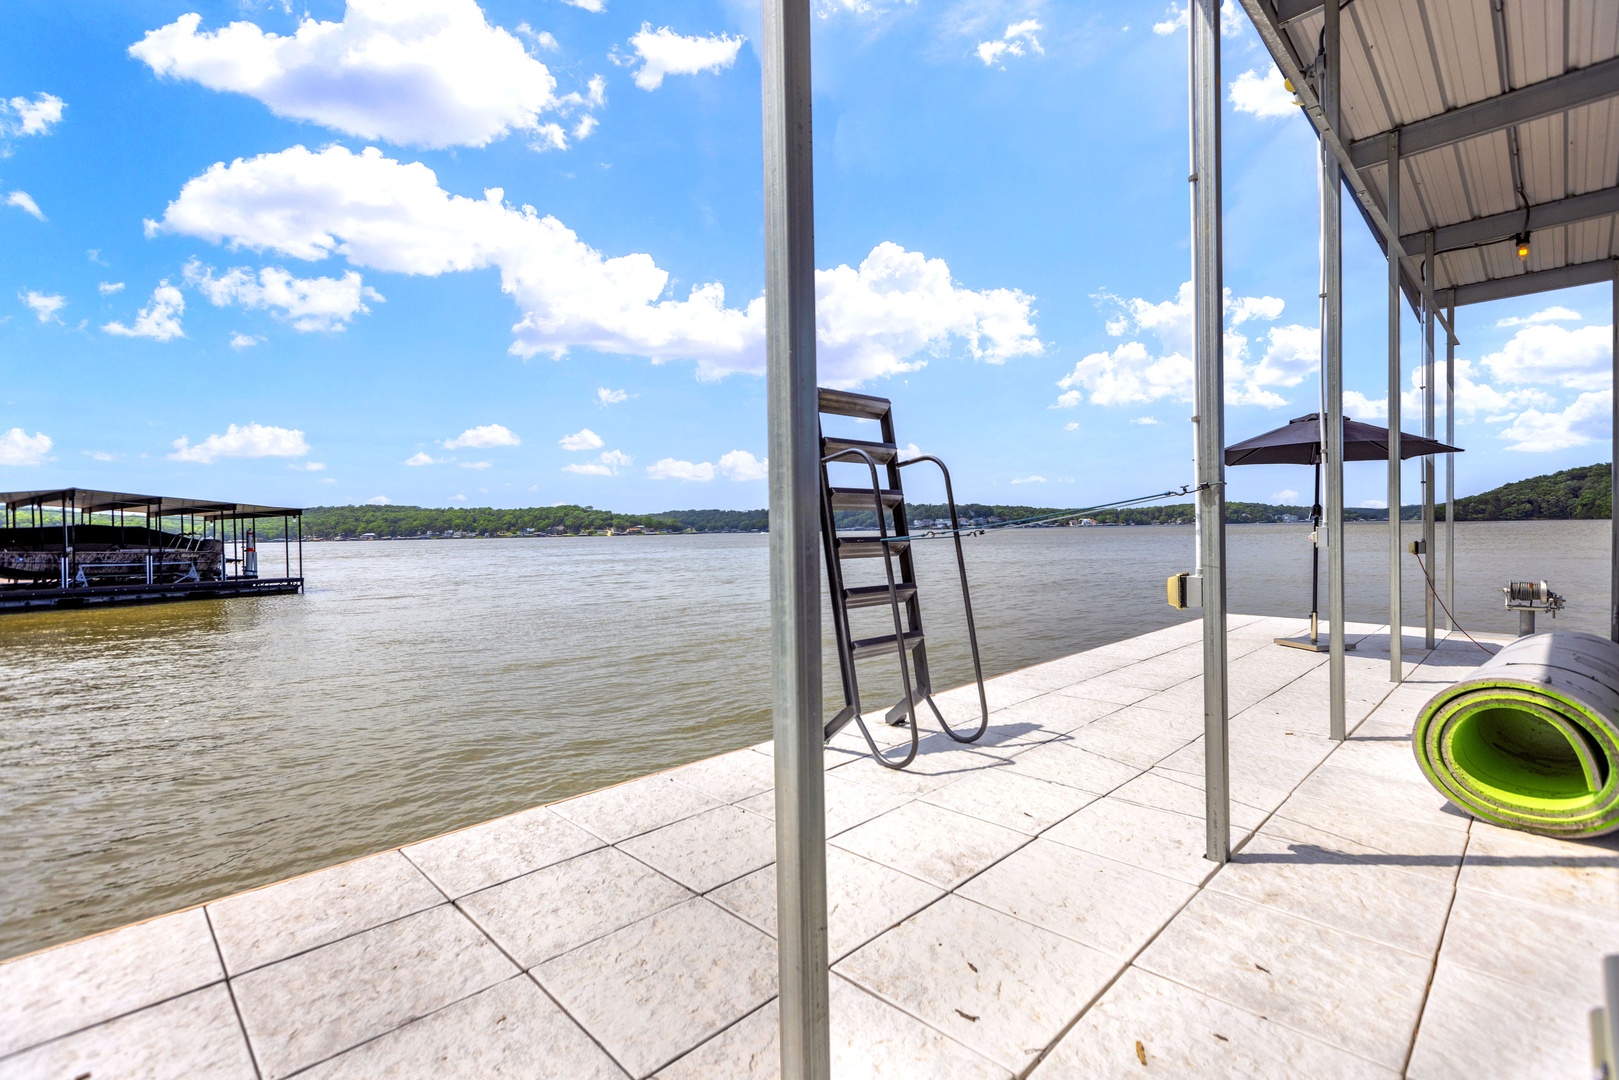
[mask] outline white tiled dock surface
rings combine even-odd
[[[1453,810],[1420,778],[1407,739],[1420,704],[1483,656],[1460,638],[1425,656],[1407,630],[1412,676],[1390,689],[1385,630],[1365,626],[1347,664],[1351,741],[1328,742],[1326,657],[1271,645],[1298,622],[1234,616],[1230,630],[1234,862],[1218,872],[1203,857],[1199,624],[1190,623],[994,679],[992,732],[968,749],[931,734],[908,772],[883,771],[841,735],[827,754],[834,1074],[841,1078],[892,1077],[1575,1077],[1588,1073],[1586,1011],[1599,1000],[1599,956],[1619,949],[1619,844],[1557,842],[1483,826]],[[776,1075],[772,765],[766,744],[0,964],[0,1078],[135,1077],[770,1077]],[[970,696],[956,690],[940,698],[964,721]]]

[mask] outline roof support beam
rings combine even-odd
[[[1515,297],[1608,281],[1614,273],[1615,259],[1599,260],[1460,286],[1439,294],[1445,304],[1459,306]]]
[[[1407,157],[1610,97],[1619,95],[1619,58],[1611,59],[1401,126],[1401,154]],[[1357,170],[1382,163],[1388,132],[1380,132],[1355,141],[1350,147],[1350,158]]]
[[[1512,239],[1522,232],[1532,232],[1619,214],[1619,186],[1559,200],[1531,205],[1526,219],[1524,209],[1519,209],[1441,227],[1433,231],[1435,251],[1440,253],[1471,248]],[[1424,243],[1424,234],[1414,233],[1401,236],[1402,247],[1411,250]]]
[[[1277,20],[1277,26],[1284,26],[1323,10],[1324,6],[1321,0],[1276,0]]]
[[[1348,146],[1325,115],[1315,89],[1303,75],[1302,67],[1288,39],[1278,28],[1273,0],[1239,0],[1285,78],[1291,82],[1319,138],[1338,160],[1345,180],[1375,232],[1382,236],[1386,245],[1392,245],[1409,279],[1418,282],[1422,280],[1421,265],[1402,247],[1397,231],[1391,227],[1352,158]],[[1388,137],[1384,135],[1379,152],[1386,151]],[[1452,329],[1442,317],[1441,323],[1449,333]]]

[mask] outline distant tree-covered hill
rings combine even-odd
[[[585,535],[632,528],[659,533],[761,532],[768,529],[768,510],[690,509],[638,515],[572,505],[515,509],[367,506],[320,506],[304,511],[303,532],[306,537],[320,539],[448,536]],[[1490,491],[1457,500],[1457,521],[1608,518],[1611,511],[1609,464],[1596,464],[1510,483]],[[1101,525],[1191,524],[1195,516],[1191,502],[1085,512]],[[960,503],[956,509],[963,526],[1045,518],[1074,512],[1068,509],[1019,505]],[[1229,502],[1226,520],[1232,524],[1281,522],[1309,519],[1308,506]],[[949,517],[945,504],[909,503],[910,521],[926,528]],[[1345,508],[1345,521],[1387,521],[1386,509]],[[844,511],[838,515],[841,528],[873,527],[871,512]],[[279,536],[280,520],[261,523],[261,537]],[[1421,508],[1402,505],[1401,519],[1416,519]]]
[[[1513,482],[1486,492],[1456,500],[1457,521],[1560,519],[1605,519],[1611,516],[1610,464],[1595,464]]]

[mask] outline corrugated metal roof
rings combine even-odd
[[[165,516],[193,514],[204,517],[300,516],[302,509],[254,504],[224,502],[132,493],[70,488],[0,493],[0,503],[10,509],[37,506],[47,508],[71,507],[82,512],[101,513],[119,510],[144,512],[149,507]]]
[[[1462,223],[1477,222],[1480,227],[1451,231],[1456,248],[1439,247],[1433,274],[1438,293],[1487,282],[1498,284],[1453,295],[1458,302],[1556,286],[1573,274],[1596,281],[1604,263],[1619,257],[1619,204],[1589,201],[1573,206],[1556,205],[1575,196],[1619,192],[1619,61],[1619,43],[1619,0],[1496,0],[1418,0],[1350,0],[1343,6],[1339,135],[1348,146],[1360,143],[1356,164],[1379,216],[1386,209],[1388,188],[1385,140],[1396,129],[1412,149],[1401,158],[1400,230],[1409,256],[1422,256],[1422,234]],[[1321,9],[1301,0],[1261,0],[1274,25],[1282,25],[1278,2],[1291,12],[1281,32],[1303,68],[1318,56],[1324,19]],[[1532,226],[1528,259],[1518,259],[1513,234],[1525,228],[1511,216],[1520,213],[1564,220]],[[1512,121],[1504,124],[1475,119],[1498,104],[1511,109]],[[1504,96],[1538,86],[1530,95]],[[1526,278],[1544,270],[1564,273]]]

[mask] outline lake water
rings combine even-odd
[[[0,617],[0,956],[16,954],[763,740],[769,737],[767,540],[762,535],[517,540],[413,541],[307,545],[305,595]],[[1186,526],[1007,531],[967,540],[967,562],[987,676],[1145,632],[1190,616],[1165,606],[1164,577],[1190,567],[1192,534]],[[1499,588],[1510,579],[1546,578],[1571,601],[1556,626],[1607,632],[1607,521],[1457,525],[1457,615],[1464,627],[1512,633]],[[1228,531],[1231,611],[1304,615],[1309,608],[1307,526],[1237,526]],[[921,544],[917,562],[936,684],[942,689],[969,679],[949,544]],[[1346,545],[1349,617],[1381,623],[1386,599],[1386,527],[1350,525]],[[1407,625],[1421,620],[1421,577],[1407,556]],[[828,642],[828,703],[838,700],[834,655]]]

